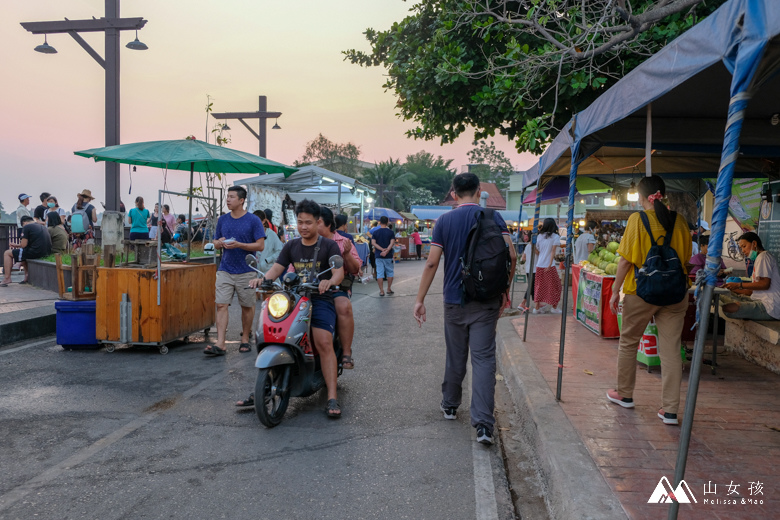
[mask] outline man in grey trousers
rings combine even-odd
[[[466,373],[469,350],[472,358],[472,394],[470,412],[472,426],[476,428],[477,441],[486,445],[493,445],[495,377],[496,368],[495,339],[497,321],[509,297],[508,292],[493,302],[465,301],[461,288],[461,272],[460,259],[464,254],[468,234],[481,209],[478,204],[481,192],[479,178],[471,173],[463,173],[455,176],[451,184],[458,207],[439,217],[433,234],[430,253],[424,269],[414,309],[414,315],[420,325],[426,321],[425,297],[435,276],[442,254],[444,255],[444,310],[446,353],[445,375],[442,385],[442,401],[440,407],[446,419],[455,420],[462,397],[462,383]],[[511,257],[512,264],[510,273],[515,271],[516,255],[506,224],[498,212],[494,212],[494,220],[501,229]]]

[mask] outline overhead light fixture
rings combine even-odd
[[[365,200],[369,203],[372,203],[374,199],[372,197],[368,196]]]
[[[366,192],[362,189],[358,188],[356,188],[356,191],[360,193],[364,193]]]
[[[136,29],[136,36],[135,40],[130,42],[126,44],[126,47],[133,50],[147,50],[148,46],[142,42],[139,41],[138,36],[138,32]]]
[[[617,199],[614,190],[613,190],[610,197],[604,201],[605,206],[609,207],[613,207],[617,205]]]
[[[226,121],[223,125],[222,128],[223,131],[230,131],[231,129]]]
[[[580,199],[580,203],[583,204],[585,203],[585,199]]]
[[[47,35],[45,35],[44,34],[45,38],[44,44],[39,45],[34,48],[35,51],[38,52],[46,54],[53,54],[57,53],[57,51],[54,47],[50,46],[47,42]]]
[[[281,128],[278,124],[278,119],[276,119],[276,121],[272,128],[272,129],[277,130],[281,129]]]
[[[326,176],[322,176],[321,179],[326,182],[330,182],[334,183],[336,182],[335,180],[330,178]]]
[[[579,222],[579,226],[581,227],[585,227],[587,223],[586,222],[585,220],[580,220]]]
[[[636,202],[639,200],[639,196],[636,187],[635,183],[632,181],[627,194],[627,200],[631,202]]]

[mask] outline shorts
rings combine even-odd
[[[392,257],[382,258],[384,257],[376,257],[377,271],[377,279],[383,278],[384,279],[389,278],[394,276],[394,262]]]
[[[312,310],[311,327],[325,330],[332,334],[334,334],[337,316],[333,299],[325,298],[312,301]]]
[[[237,274],[232,274],[225,271],[219,270],[216,277],[216,304],[229,304],[232,302],[234,293],[238,294],[239,303],[241,307],[254,307],[256,300],[254,289],[248,288],[250,281],[256,278],[256,274],[252,272]]]
[[[343,289],[333,293],[333,297],[335,298],[340,297],[345,297],[349,299],[351,299],[352,290],[343,290]]]
[[[28,252],[24,249],[20,248],[16,248],[11,250],[12,254],[12,256],[15,262],[21,262],[30,259],[26,253]]]
[[[763,303],[758,301],[738,301],[739,307],[736,312],[728,313],[723,313],[728,317],[734,319],[747,319],[753,321],[777,321],[777,319],[768,314]]]
[[[131,240],[147,240],[151,237],[150,236],[149,232],[131,232],[129,236],[130,241]]]

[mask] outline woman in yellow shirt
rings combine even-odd
[[[662,372],[662,406],[657,415],[666,424],[678,425],[677,415],[680,399],[680,389],[682,374],[682,362],[680,354],[681,335],[688,304],[687,294],[680,302],[664,306],[651,305],[636,294],[635,269],[642,266],[652,245],[650,237],[641,221],[640,212],[630,216],[618,252],[620,256],[610,304],[613,312],[617,313],[621,285],[625,294],[622,311],[622,328],[619,343],[617,378],[617,388],[607,391],[607,398],[612,402],[626,408],[634,408],[633,395],[636,376],[636,354],[639,342],[651,318],[655,317],[658,331],[658,348]],[[688,224],[682,216],[669,211],[665,203],[665,184],[660,177],[653,175],[642,179],[637,188],[640,196],[640,202],[647,216],[653,236],[659,245],[665,243],[671,229],[671,246],[683,262],[691,257],[692,245]]]

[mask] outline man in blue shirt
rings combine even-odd
[[[257,216],[243,209],[247,194],[243,187],[234,186],[227,189],[226,204],[231,213],[220,216],[217,223],[215,234],[217,238],[213,243],[215,248],[223,250],[216,280],[217,331],[218,335],[217,343],[206,347],[203,353],[213,356],[225,355],[225,341],[229,318],[228,307],[236,293],[242,310],[242,333],[239,351],[243,353],[252,352],[249,340],[254,317],[255,305],[255,291],[247,286],[255,277],[255,273],[245,262],[246,253],[255,253],[264,250],[265,234],[263,224]]]
[[[509,291],[492,302],[465,301],[461,285],[461,269],[460,260],[464,255],[468,235],[482,209],[478,204],[481,192],[479,178],[470,172],[454,176],[452,187],[458,207],[440,216],[434,229],[430,253],[423,272],[413,313],[420,326],[426,321],[425,297],[435,276],[442,254],[444,255],[444,307],[446,358],[445,373],[442,388],[443,396],[440,407],[446,419],[455,420],[462,396],[462,382],[466,374],[467,361],[470,349],[472,362],[471,425],[477,429],[477,441],[486,445],[493,445],[495,379],[496,365],[495,353],[496,345],[495,338],[497,321],[509,297]],[[509,232],[501,215],[496,210],[493,214],[494,220],[501,230],[511,258],[511,274],[515,270],[516,256]]]
[[[395,237],[391,229],[388,228],[388,219],[385,215],[380,218],[380,224],[379,228],[372,232],[372,242],[375,252],[377,276],[377,281],[380,289],[379,296],[385,296],[383,285],[383,279],[387,279],[388,284],[387,289],[387,293],[391,295],[395,293],[391,290],[394,274],[393,247],[395,243]]]

